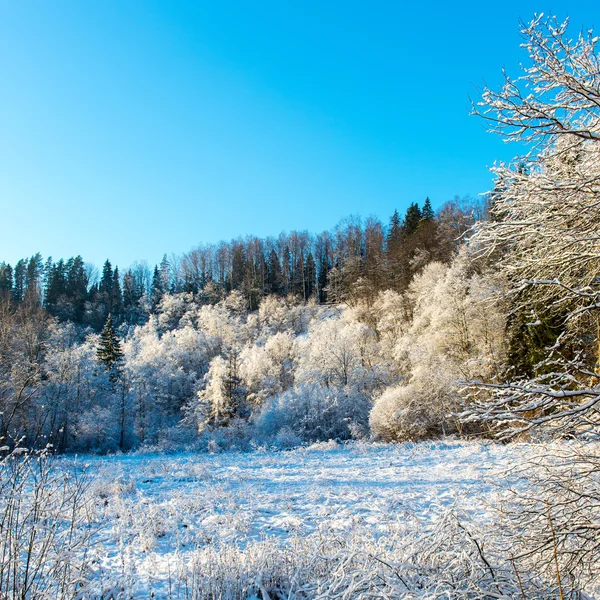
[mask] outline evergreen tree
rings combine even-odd
[[[331,269],[331,265],[328,258],[327,251],[327,246],[321,257],[317,278],[317,284],[318,288],[317,295],[319,304],[326,304],[328,300],[328,293],[327,288],[329,277],[329,273]]]
[[[417,203],[411,203],[406,212],[404,220],[404,227],[407,237],[417,231],[420,222],[422,217],[421,212]]]
[[[291,294],[305,297],[305,268],[303,254],[299,252],[293,265]]]
[[[316,270],[316,265],[313,256],[310,251],[304,265],[304,298],[307,299],[314,295],[315,290]]]
[[[224,424],[228,424],[231,419],[237,416],[244,417],[244,406],[246,398],[246,392],[240,372],[239,350],[232,348],[225,352],[226,367],[225,376],[222,382],[222,393],[226,401],[225,411],[223,416]]]
[[[51,279],[53,267],[54,265],[52,257],[48,257],[45,264],[44,269],[44,295],[43,304],[46,308],[48,304],[48,298],[49,292],[51,285]]]
[[[421,220],[426,221],[430,221],[434,219],[434,212],[431,205],[430,199],[427,197],[424,203],[423,207],[421,211]]]
[[[120,321],[122,315],[123,309],[123,299],[120,280],[118,268],[116,266],[113,275],[113,280],[111,294],[110,305],[110,309],[111,313],[115,315],[117,321]]]
[[[0,265],[0,297],[7,294],[11,293],[13,289],[13,270],[10,264],[3,262]]]
[[[23,301],[25,294],[25,275],[27,267],[26,260],[21,259],[15,264],[14,275],[13,296],[15,301],[19,302]]]
[[[282,256],[282,283],[283,281],[282,290],[283,294],[285,295],[289,294],[291,290],[292,278],[292,264],[290,248],[287,245],[284,249]]]
[[[280,262],[276,252],[272,247],[269,257],[267,268],[267,292],[274,294],[281,294],[282,290],[282,275]]]
[[[239,290],[242,289],[244,283],[246,267],[246,257],[242,243],[236,242],[233,247],[232,258],[231,281],[231,289],[235,289]]]
[[[107,259],[104,264],[103,267],[102,275],[99,286],[99,290],[100,294],[104,296],[107,306],[109,306],[111,295],[112,297],[113,277],[113,273],[112,266],[109,260]]]
[[[134,274],[130,268],[125,274],[123,281],[123,310],[126,321],[131,324],[139,324],[140,322],[142,311],[140,307],[140,301],[143,296],[144,291],[142,287],[136,279]]]
[[[387,250],[389,252],[393,252],[402,239],[402,227],[399,215],[397,210],[395,210],[390,220],[390,224],[388,230],[386,242]]]
[[[89,278],[85,268],[85,264],[81,256],[80,255],[68,260],[66,265],[67,285],[67,293],[72,305],[73,320],[78,323],[83,322],[85,310],[85,305],[88,298],[88,288]]]
[[[49,313],[55,316],[64,317],[68,318],[71,315],[59,315],[59,305],[64,299],[67,285],[65,271],[65,264],[61,258],[57,263],[52,263],[52,259],[48,259],[46,266],[46,280],[45,299],[44,304]]]
[[[123,354],[120,341],[114,328],[111,314],[109,313],[105,324],[100,336],[100,342],[96,353],[98,361],[102,364],[107,371],[110,371],[110,378],[113,383],[119,379],[121,366],[123,359]]]
[[[151,296],[153,309],[154,311],[162,299],[166,291],[163,287],[163,280],[158,266],[155,266],[153,274]]]
[[[36,306],[37,305],[41,304],[43,288],[42,283],[42,278],[44,270],[43,260],[40,253],[37,253],[29,259],[25,274],[25,294],[24,299]]]

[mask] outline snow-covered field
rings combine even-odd
[[[481,526],[493,527],[488,508],[498,502],[497,473],[518,459],[524,447],[473,443],[432,443],[389,445],[359,444],[340,446],[332,442],[284,452],[225,453],[210,455],[144,455],[81,459],[95,495],[103,499],[102,528],[95,538],[95,574],[105,590],[123,587],[135,597],[203,597],[193,585],[211,587],[203,578],[232,577],[233,581],[206,597],[216,597],[230,589],[232,597],[251,597],[265,587],[259,569],[271,578],[272,561],[286,561],[285,553],[317,552],[320,541],[327,542],[321,552],[331,558],[331,540],[374,556],[399,542],[409,554],[412,542],[431,534],[450,513],[470,516]],[[325,578],[302,593],[306,581],[294,582],[291,592],[301,598],[324,592],[330,582]],[[248,577],[255,585],[246,585]],[[308,565],[298,565],[299,572]]]
[[[50,560],[64,581],[81,577],[79,600],[113,600],[129,598],[210,599],[260,599],[473,598],[556,598],[552,574],[546,579],[514,565],[501,535],[498,508],[510,501],[510,489],[525,485],[514,471],[508,482],[506,473],[543,448],[530,445],[440,441],[426,443],[389,445],[354,442],[343,446],[332,442],[286,451],[225,452],[216,454],[142,454],[102,457],[78,456],[75,468],[82,478],[74,477],[73,458],[64,457],[52,462],[56,478],[50,478],[43,510],[61,517]],[[72,481],[84,481],[77,517],[56,499],[67,496]],[[50,539],[43,513],[36,526],[38,540]],[[73,598],[53,592],[42,597]],[[49,558],[43,558],[44,570],[49,568]],[[69,526],[76,521],[75,533]]]

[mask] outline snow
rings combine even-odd
[[[148,454],[79,458],[90,478],[90,489],[102,505],[94,547],[96,560],[95,577],[105,585],[128,586],[134,597],[167,595],[177,570],[188,568],[199,548],[243,551],[264,543],[281,547],[312,536],[368,536],[374,540],[385,538],[395,526],[410,527],[413,521],[425,526],[438,520],[451,508],[472,516],[481,524],[490,518],[489,508],[499,500],[495,474],[511,465],[523,454],[525,445],[502,446],[488,443],[447,442],[391,445],[355,443],[344,446],[331,442],[283,452],[259,451],[248,453],[157,455]]]

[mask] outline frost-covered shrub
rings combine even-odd
[[[274,445],[278,448],[282,449],[289,448],[293,448],[301,445],[303,441],[299,434],[293,431],[289,426],[285,426],[280,429],[275,437],[274,441]]]
[[[411,441],[425,438],[433,434],[434,424],[426,406],[413,385],[401,385],[386,389],[377,399],[370,414],[369,420],[372,433],[376,438],[388,441]]]
[[[62,600],[75,598],[90,573],[91,522],[94,511],[86,495],[90,479],[76,469],[62,468],[66,463],[60,463],[45,452],[34,454],[19,448],[11,453],[0,457],[0,599],[34,599],[51,598]],[[0,452],[7,452],[4,446]]]
[[[206,428],[202,433],[195,446],[211,453],[216,453],[232,449],[236,450],[247,451],[251,450],[253,446],[254,428],[246,419],[235,418],[230,421],[227,427]]]
[[[445,390],[416,383],[410,383],[389,388],[377,398],[371,411],[369,421],[372,433],[376,438],[386,441],[413,441],[456,432],[456,422],[452,412],[458,405],[458,399],[456,389]]]
[[[370,403],[367,397],[348,388],[337,387],[329,388],[316,384],[307,384],[295,387],[268,400],[256,419],[257,435],[270,438],[278,436],[283,430],[294,432],[303,442],[326,441],[330,439],[350,439],[359,432],[367,429]]]

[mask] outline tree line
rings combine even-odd
[[[430,261],[450,262],[462,236],[474,222],[485,216],[486,200],[456,199],[444,204],[435,215],[428,198],[423,204],[411,203],[402,219],[396,210],[386,227],[379,219],[348,218],[331,231],[315,235],[304,232],[283,233],[276,238],[261,239],[251,236],[217,244],[201,245],[180,256],[166,257],[152,270],[143,262],[132,265],[123,273],[107,259],[100,273],[80,256],[54,261],[37,254],[20,260],[13,266],[5,262],[0,262],[0,297],[15,304],[41,306],[50,316],[100,331],[110,313],[115,324],[141,325],[154,312],[165,294],[192,293],[199,304],[215,304],[234,290],[242,292],[249,310],[256,310],[262,298],[270,295],[297,297],[306,301],[312,298],[318,304],[358,301],[366,296],[374,298],[381,289],[404,291],[415,273]]]

